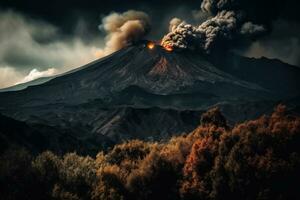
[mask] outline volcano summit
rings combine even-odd
[[[0,93],[0,112],[5,115],[31,124],[36,123],[54,126],[73,133],[75,138],[86,141],[92,139],[98,144],[104,141],[117,142],[133,138],[150,139],[161,139],[173,134],[179,134],[193,129],[198,122],[200,113],[214,106],[219,106],[227,117],[233,122],[249,119],[272,110],[273,106],[281,101],[291,104],[292,108],[298,109],[297,101],[300,89],[300,69],[283,63],[277,60],[244,58],[233,54],[220,55],[216,58],[193,51],[172,51],[148,41],[143,41],[122,49],[104,58],[95,61],[67,74],[56,77],[40,85],[30,86],[24,90]]]

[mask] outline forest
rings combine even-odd
[[[75,152],[61,155],[46,151],[36,155],[23,148],[10,148],[0,155],[0,189],[1,199],[9,200],[20,199],[41,200],[45,199],[82,200],[90,199],[97,200],[130,200],[135,199],[144,200],[157,199],[184,200],[241,199],[248,200],[257,199],[261,200],[270,199],[276,200],[291,199],[298,199],[300,194],[300,117],[290,113],[284,105],[278,105],[272,114],[262,116],[257,119],[230,126],[218,108],[214,108],[203,114],[199,120],[199,126],[190,133],[170,138],[169,141],[151,142],[136,140],[126,141],[106,151],[101,151],[94,157],[80,155]]]

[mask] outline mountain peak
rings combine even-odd
[[[219,67],[212,63],[207,57],[200,53],[191,51],[174,51],[165,48],[154,42],[145,40],[131,45],[116,52],[106,57],[93,62],[73,72],[55,78],[43,84],[30,87],[22,91],[3,95],[4,106],[10,104],[26,106],[54,104],[60,104],[73,105],[82,104],[98,100],[107,104],[137,104],[140,106],[148,106],[150,105],[142,102],[149,102],[144,98],[152,97],[161,100],[168,96],[173,100],[166,106],[185,108],[201,108],[221,102],[239,101],[243,99],[250,100],[264,99],[274,92],[264,88],[263,84],[258,85],[255,81],[248,81],[244,79],[235,71],[226,71],[225,68]],[[124,92],[133,92],[129,97]],[[190,98],[189,102],[179,98]],[[124,99],[119,95],[124,95],[128,97]],[[158,107],[167,105],[158,103]],[[194,102],[189,103],[190,100]]]
[[[299,98],[299,83],[300,69],[270,60],[255,60],[246,58],[226,57],[229,61],[220,56],[214,59],[197,52],[189,51],[170,51],[159,45],[148,41],[143,41],[131,45],[116,52],[104,58],[95,61],[75,70],[62,75],[42,84],[28,87],[24,90],[13,92],[0,92],[0,112],[9,116],[32,123],[38,123],[57,126],[75,133],[84,138],[102,139],[99,135],[118,141],[132,137],[136,138],[139,134],[148,130],[146,135],[140,137],[144,138],[155,134],[164,135],[177,133],[189,130],[199,119],[199,113],[212,107],[219,106],[227,117],[234,122],[247,119],[264,113],[280,100],[290,100],[291,94],[295,103]],[[272,77],[267,75],[272,71]]]

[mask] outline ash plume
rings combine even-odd
[[[238,0],[203,0],[201,5],[201,9],[204,11],[212,13],[216,13],[220,11],[221,10],[229,10],[235,5]]]
[[[99,52],[100,56],[102,54],[107,55],[126,46],[131,43],[139,40],[143,38],[150,30],[150,20],[149,16],[145,13],[140,11],[131,10],[123,13],[117,13],[115,12],[103,18],[102,23],[99,27],[101,30],[105,31],[107,35],[105,39],[105,47]]]
[[[162,46],[169,46],[175,49],[197,49],[206,53],[209,53],[218,48],[225,48],[229,46],[237,40],[255,38],[266,32],[266,27],[262,24],[257,24],[251,21],[247,14],[246,10],[243,9],[243,5],[236,0],[203,0],[201,6],[201,11],[211,16],[207,20],[200,24],[195,26],[177,18],[170,21],[170,32],[162,38]]]
[[[169,31],[173,31],[173,29],[180,25],[183,21],[181,19],[177,18],[173,18],[173,20],[172,18],[169,24]]]

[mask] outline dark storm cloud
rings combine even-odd
[[[187,14],[194,7],[199,4],[198,0],[145,0],[88,0],[90,1],[75,0],[69,1],[53,0],[49,3],[44,1],[36,0],[11,0],[7,1],[0,1],[0,7],[9,9],[13,8],[14,10],[19,11],[34,18],[39,18],[57,26],[66,34],[73,34],[74,29],[77,25],[76,22],[80,19],[90,22],[86,25],[89,31],[88,34],[94,36],[99,34],[97,28],[97,26],[101,20],[101,18],[107,15],[113,11],[121,13],[130,10],[138,10],[146,12],[153,20],[153,25],[162,25],[162,21],[164,22],[166,16],[172,15],[173,12],[179,14],[185,7],[189,8]]]
[[[264,56],[264,57],[273,58],[279,59],[283,61],[293,65],[300,66],[300,27],[299,23],[280,19],[273,22],[272,26],[272,30],[271,34],[258,40],[251,44],[249,48],[243,49],[240,53],[248,57],[254,57],[258,58]],[[291,29],[293,31],[287,31]]]
[[[202,1],[202,7],[211,12],[215,15],[218,10],[227,10],[229,7],[237,10],[241,9],[245,11],[253,23],[258,24],[268,24],[279,16],[286,19],[300,21],[299,8],[299,0],[293,0],[215,0],[145,0],[91,0],[87,1],[77,0],[69,1],[53,0],[48,3],[44,1],[36,0],[9,0],[9,1],[0,1],[0,7],[12,9],[12,8],[34,18],[39,18],[57,26],[66,33],[73,33],[74,29],[77,25],[77,20],[82,19],[90,22],[86,24],[89,31],[88,34],[98,35],[97,25],[101,19],[101,16],[105,16],[112,11],[120,12],[124,12],[131,9],[144,11],[149,14],[153,20],[153,25],[162,25],[161,21],[164,21],[164,16],[178,17],[188,21],[191,19],[186,14],[187,12],[181,13],[179,12],[172,14],[173,10],[180,10],[182,7],[187,9],[191,15],[191,10],[200,10],[200,6]],[[202,19],[203,12],[195,12],[194,14]]]
[[[61,39],[58,29],[50,24],[40,21],[34,20],[12,11],[0,11],[0,87],[5,87],[16,83],[30,80],[44,76],[48,76],[67,71],[75,67],[78,67],[92,60],[97,58],[96,53],[100,48],[95,45],[85,44],[81,39],[74,36],[67,39]]]

